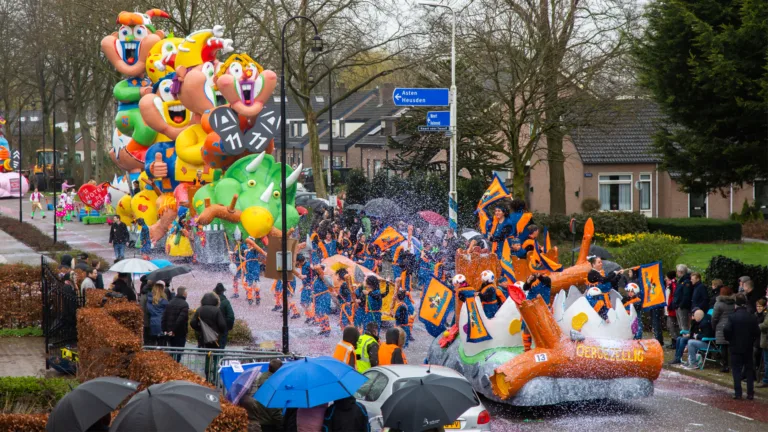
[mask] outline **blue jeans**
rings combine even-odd
[[[116,260],[117,259],[124,259],[125,244],[118,244],[116,242],[113,246],[114,251]]]
[[[764,366],[764,376],[762,382],[768,384],[768,349],[762,349],[763,362]]]
[[[688,362],[689,366],[696,366],[696,361],[697,355],[699,350],[703,350],[707,348],[708,344],[709,343],[694,339],[690,339],[687,344],[688,348]]]
[[[687,337],[679,336],[676,340],[676,352],[675,356],[674,361],[677,362],[681,361],[683,353],[684,350],[687,345],[687,344],[690,339]]]

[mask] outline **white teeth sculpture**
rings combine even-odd
[[[492,339],[485,341],[474,343],[466,343],[467,337],[464,327],[468,322],[468,314],[466,304],[462,306],[462,311],[459,323],[459,327],[461,347],[465,355],[472,356],[486,350],[501,347],[511,347],[522,346],[522,335],[521,331],[517,331],[512,335],[509,329],[520,330],[521,316],[515,302],[511,299],[507,299],[498,311],[493,319],[487,318],[483,310],[482,303],[478,296],[467,301],[475,301],[481,318],[488,332]],[[512,324],[517,321],[516,325]]]
[[[633,339],[632,324],[637,317],[635,309],[631,308],[628,314],[621,301],[621,297],[616,291],[612,290],[609,295],[613,307],[608,312],[608,321],[603,320],[588,302],[586,296],[580,292],[577,288],[572,286],[567,295],[564,289],[556,295],[552,304],[553,316],[565,335],[573,330],[577,331],[587,338],[621,340],[628,340]]]

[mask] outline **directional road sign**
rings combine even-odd
[[[449,106],[449,89],[445,88],[396,88],[393,93],[393,99],[396,106]]]
[[[427,126],[450,126],[450,111],[431,111],[427,113]]]
[[[418,126],[418,131],[421,132],[444,132],[449,131],[450,127],[448,126]]]

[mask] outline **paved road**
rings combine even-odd
[[[641,400],[617,402],[607,401],[567,404],[543,408],[523,409],[487,402],[492,418],[493,431],[590,431],[613,430],[660,431],[768,431],[768,403],[764,401],[732,401],[730,389],[665,370],[656,384],[655,396]],[[261,281],[262,305],[249,307],[241,291],[241,298],[232,300],[236,316],[247,321],[258,341],[281,341],[282,314],[271,310],[275,300],[269,291],[272,281],[267,279]],[[337,322],[332,322],[333,334],[327,338],[318,336],[318,329],[304,323],[302,319],[290,321],[291,350],[300,354],[317,355],[330,353],[341,335]],[[74,222],[66,224],[59,237],[75,247],[97,253],[107,259],[113,258],[108,242],[108,226],[87,226]],[[174,287],[185,286],[189,289],[188,301],[193,307],[198,304],[203,294],[212,289],[221,280],[230,290],[228,294],[231,299],[231,274],[197,268],[193,273],[174,279]],[[425,356],[431,339],[418,322],[413,330],[417,341],[405,350],[412,363],[420,362]],[[13,216],[18,214],[18,201],[0,201],[0,212]],[[44,231],[52,235],[52,223],[49,219],[30,221]],[[25,207],[25,220],[29,215]]]

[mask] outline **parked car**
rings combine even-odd
[[[464,376],[451,369],[439,366],[413,365],[389,365],[370,369],[363,374],[370,379],[354,394],[357,400],[366,407],[372,432],[380,431],[383,427],[383,419],[381,413],[381,408],[384,403],[392,394],[394,389],[398,388],[403,382],[409,379],[424,377],[429,369],[430,373],[465,380]],[[475,392],[476,405],[460,416],[458,420],[451,425],[444,425],[445,430],[477,431],[490,431],[490,415]]]
[[[295,200],[295,206],[302,206],[308,209],[313,209],[318,206],[329,207],[329,202],[325,199],[317,198],[316,192],[297,192]]]

